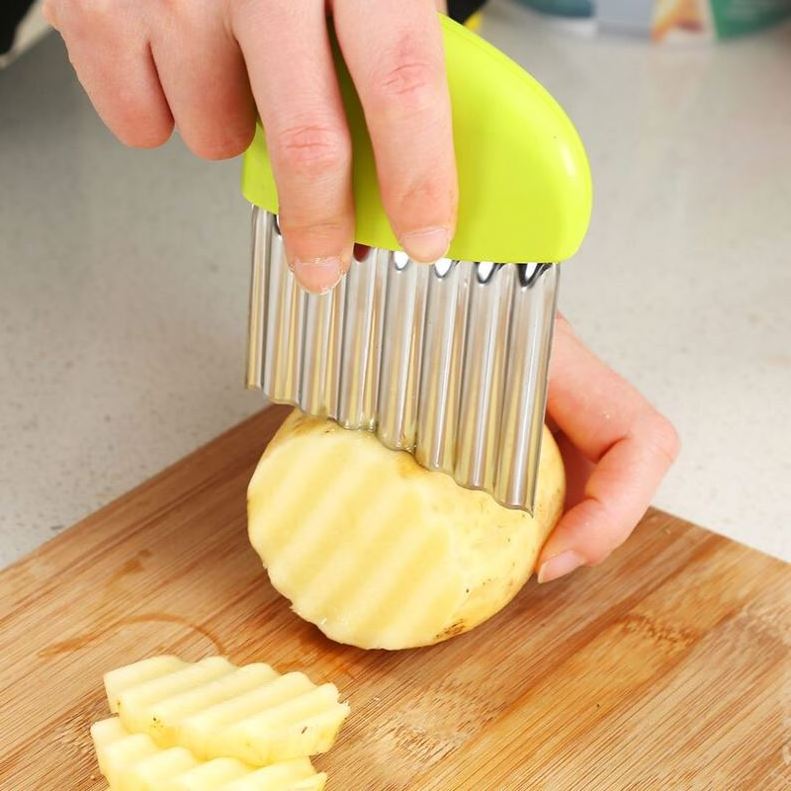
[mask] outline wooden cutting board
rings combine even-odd
[[[627,545],[604,565],[542,587],[530,582],[506,610],[473,632],[435,647],[395,653],[365,651],[337,645],[294,616],[270,585],[246,539],[245,488],[259,455],[286,412],[275,407],[256,416],[82,522],[0,575],[0,788],[4,791],[91,790],[103,788],[89,742],[88,725],[107,714],[100,677],[104,671],[160,652],[175,652],[190,660],[219,651],[239,663],[264,659],[282,670],[303,668],[315,679],[334,681],[352,704],[352,714],[335,749],[315,763],[330,773],[329,789],[336,791],[420,791],[556,789],[700,789],[765,791],[789,787],[791,750],[783,720],[787,702],[790,575],[785,564],[663,513],[651,510]]]

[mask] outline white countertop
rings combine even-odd
[[[769,553],[791,559],[791,406],[791,27],[723,45],[664,49],[627,39],[585,39],[559,31],[520,8],[499,1],[488,12],[484,33],[533,72],[568,109],[589,149],[596,191],[592,228],[580,254],[564,268],[560,306],[594,348],[652,398],[677,424],[685,447],[679,460],[655,504]],[[242,389],[248,278],[248,212],[238,193],[238,163],[207,164],[192,158],[177,140],[155,153],[130,151],[116,143],[97,120],[70,70],[60,41],[52,35],[0,74],[0,566],[11,561],[258,409],[259,397]]]

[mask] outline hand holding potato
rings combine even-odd
[[[679,440],[674,428],[635,388],[605,365],[583,344],[563,317],[557,318],[551,363],[548,403],[548,420],[558,431],[558,442],[564,457],[569,484],[565,513],[542,550],[538,576],[539,582],[547,582],[569,573],[580,566],[598,564],[628,537],[646,510],[662,479],[679,452]]]
[[[337,641],[365,648],[399,649],[431,644],[471,629],[506,606],[537,567],[540,583],[561,577],[581,565],[598,563],[629,535],[645,511],[658,484],[679,449],[674,429],[646,400],[583,347],[563,318],[558,319],[549,396],[549,419],[558,432],[559,447],[545,428],[539,470],[535,516],[499,505],[488,493],[462,488],[447,474],[425,470],[406,452],[388,450],[371,432],[345,430],[330,420],[311,418],[294,411],[269,444],[248,487],[249,536],[275,587],[290,600],[295,611]],[[564,460],[571,485],[567,489]]]

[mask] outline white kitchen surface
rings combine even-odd
[[[655,504],[764,551],[791,559],[791,408],[791,27],[719,46],[654,48],[639,40],[571,36],[503,0],[488,11],[484,33],[534,73],[568,109],[589,149],[596,191],[592,228],[580,254],[564,268],[561,306],[594,348],[652,398],[676,423],[684,443],[682,455]],[[0,74],[0,565],[13,560],[258,409],[260,399],[242,388],[248,277],[248,211],[238,193],[238,161],[212,165],[193,159],[176,139],[158,152],[131,151],[116,143],[97,119],[70,70],[59,38],[50,36]]]

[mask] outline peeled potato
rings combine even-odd
[[[426,471],[407,453],[388,450],[370,432],[345,430],[331,420],[315,419],[294,411],[279,429],[261,459],[248,487],[249,536],[276,589],[291,601],[295,613],[318,626],[330,639],[364,648],[402,649],[435,643],[471,629],[506,606],[530,576],[543,543],[560,516],[565,491],[565,475],[559,451],[548,429],[544,430],[535,516],[499,505],[488,493],[461,488],[448,474]]]

